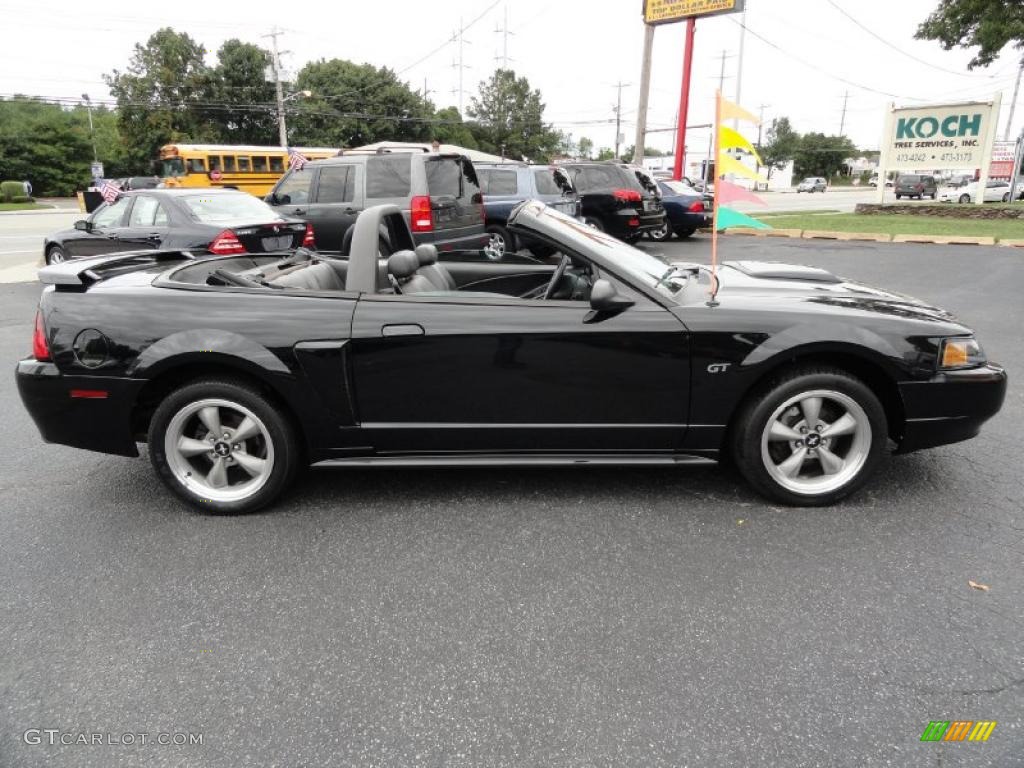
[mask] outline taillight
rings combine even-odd
[[[705,212],[705,207],[703,201],[697,200],[690,205],[688,209],[690,212],[701,213]]]
[[[618,200],[624,202],[640,202],[642,198],[640,191],[629,189],[617,189],[613,191],[613,196]]]
[[[640,225],[640,221],[638,217],[634,217],[627,220],[627,225],[631,227],[636,227]]]
[[[316,247],[315,243],[314,232],[311,224],[306,222],[304,238],[303,237],[302,246],[308,248],[314,248]]]
[[[51,359],[41,310],[37,312],[33,336],[33,356],[38,361],[50,361]]]
[[[208,247],[209,252],[216,255],[233,255],[247,253],[245,248],[232,230],[224,230],[215,237]]]
[[[413,196],[411,199],[410,208],[411,228],[413,232],[429,232],[433,231],[433,225],[431,205],[431,200],[429,196]]]

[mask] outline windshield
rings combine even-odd
[[[265,222],[282,221],[281,217],[263,201],[246,193],[237,193],[197,194],[184,196],[183,200],[193,216],[203,223],[218,224],[241,221],[254,222]]]
[[[185,176],[184,164],[182,158],[170,158],[160,160],[158,166],[158,175],[162,178]]]
[[[636,284],[654,288],[667,297],[674,298],[685,285],[690,272],[670,267],[664,262],[601,231],[590,227],[576,219],[552,208],[545,206],[538,209],[531,209],[535,216],[543,217],[560,230],[558,239],[562,240],[570,250],[583,254],[599,248],[603,258],[614,265],[613,270],[629,281]]]
[[[666,187],[673,192],[677,194],[691,194],[689,195],[697,194],[694,188],[681,181],[670,181],[672,180],[660,182]]]

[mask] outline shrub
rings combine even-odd
[[[11,201],[16,196],[24,196],[25,189],[21,181],[2,181],[0,184],[0,200],[7,202]]]
[[[12,197],[11,202],[14,203],[31,203],[35,200],[31,197],[23,194]]]

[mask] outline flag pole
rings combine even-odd
[[[713,195],[713,205],[712,252],[711,261],[712,283],[709,297],[708,306],[717,306],[716,296],[718,289],[717,265],[718,227],[719,197],[720,191],[719,179],[720,175],[719,170],[721,111],[721,92],[719,88],[716,92],[714,135],[714,150],[715,170],[714,175],[715,191]]]

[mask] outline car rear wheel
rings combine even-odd
[[[902,196],[903,195],[901,195],[897,193],[895,196],[897,200],[900,200]]]
[[[695,233],[696,229],[691,227],[679,227],[674,230],[677,237],[681,239],[685,239],[690,237]]]
[[[63,263],[66,259],[66,255],[60,246],[54,246],[47,250],[45,260],[48,265]]]
[[[841,370],[829,368],[801,368],[770,383],[745,403],[732,432],[732,454],[738,468],[754,488],[767,497],[795,506],[817,506],[831,504],[854,492],[866,482],[881,458],[887,442],[886,415],[877,397],[863,382]]]
[[[605,231],[605,228],[600,220],[594,217],[584,217],[584,223],[588,226],[597,230],[601,231]]]
[[[964,194],[959,197],[959,202],[963,204],[971,202],[971,198],[968,194]]]
[[[1009,193],[1005,193],[1002,197],[1002,202],[1007,203],[1005,202],[1009,202],[1010,197]]]
[[[508,253],[513,253],[517,251],[514,236],[510,233],[508,229],[500,225],[489,225],[485,228],[489,236],[488,251],[490,258],[497,260],[501,260]]]
[[[672,231],[666,221],[658,229],[650,230],[647,234],[651,239],[659,242],[663,242],[671,239]]]
[[[299,466],[300,452],[294,430],[289,422],[265,396],[249,385],[231,380],[201,380],[175,390],[160,403],[153,415],[148,435],[151,462],[164,483],[181,498],[202,509],[217,514],[234,514],[254,511],[274,501],[291,482]]]

